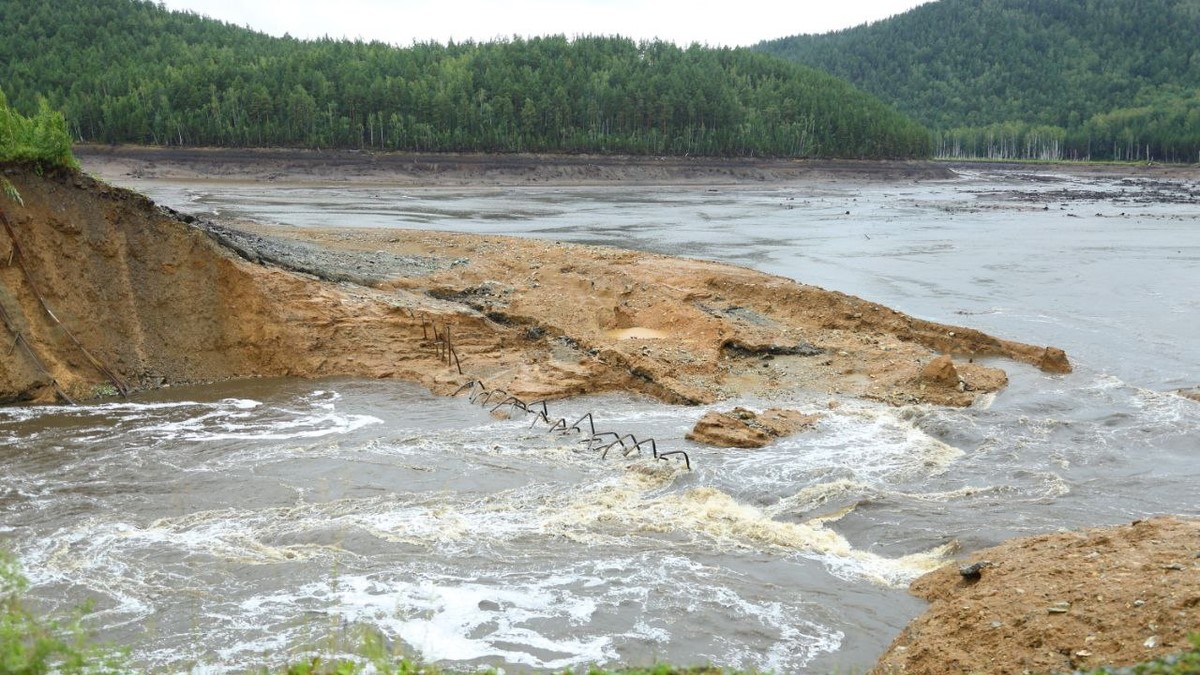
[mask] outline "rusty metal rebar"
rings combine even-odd
[[[491,406],[489,411],[494,413],[508,405],[512,411],[518,409],[533,417],[530,428],[543,421],[548,427],[547,432],[564,434],[574,431],[585,437],[579,441],[586,444],[589,451],[599,451],[602,459],[606,459],[609,451],[619,445],[623,456],[627,457],[635,452],[641,454],[647,445],[653,458],[666,461],[667,456],[681,455],[687,469],[691,470],[690,457],[682,450],[659,453],[655,438],[638,439],[634,434],[620,434],[609,431],[600,432],[596,430],[594,415],[590,410],[569,425],[566,417],[551,418],[546,399],[540,399],[528,403],[503,389],[489,389],[482,381],[472,379],[458,387],[451,396],[456,396],[465,391],[469,392],[469,402],[486,407]],[[453,354],[449,324],[444,324],[445,336],[438,335],[436,325],[430,321],[439,340],[444,340],[447,352]],[[609,438],[614,439],[606,444],[602,444]],[[586,430],[582,425],[586,421]],[[493,404],[493,399],[499,401]]]

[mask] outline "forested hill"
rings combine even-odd
[[[941,134],[943,142],[981,140],[983,134],[970,135],[969,128],[992,135],[994,153],[1015,150],[998,146],[1002,136],[1035,141],[1030,148],[1051,151],[1056,141],[1062,153],[1101,159],[1141,158],[1198,161],[1200,148],[1200,0],[938,0],[887,20],[825,35],[801,35],[759,44],[756,49],[818,67],[844,78],[891,103]],[[1014,149],[1024,154],[1026,142]]]
[[[884,158],[928,156],[932,140],[926,129],[882,102],[823,72],[757,52],[596,37],[517,39],[478,44],[421,44],[401,49],[379,43],[275,38],[190,13],[172,12],[152,3],[133,0],[0,0],[0,84],[17,110],[36,110],[39,95],[65,114],[71,133],[80,141],[184,145],[332,147],[422,151],[567,152],[741,156]]]

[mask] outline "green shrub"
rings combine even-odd
[[[0,675],[40,675],[53,672],[67,675],[121,673],[129,671],[121,665],[121,657],[112,651],[90,644],[86,634],[80,626],[87,609],[79,611],[70,623],[65,626],[53,621],[43,621],[23,605],[20,597],[27,587],[27,580],[20,574],[15,561],[6,553],[0,551]]]
[[[51,109],[44,99],[39,102],[39,111],[31,117],[24,116],[9,107],[4,93],[0,89],[0,162],[14,162],[31,163],[40,168],[52,168],[57,167],[78,168],[78,163],[71,151],[72,140],[62,113]]]

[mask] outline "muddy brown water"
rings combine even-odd
[[[1005,362],[1011,386],[968,410],[888,406],[798,393],[786,400],[725,402],[756,407],[783,405],[825,414],[817,430],[750,453],[692,446],[683,435],[708,408],[679,408],[629,396],[588,397],[552,404],[555,416],[595,415],[598,428],[631,432],[690,453],[695,471],[643,458],[600,458],[572,437],[549,434],[530,418],[496,419],[478,406],[397,382],[268,380],[159,391],[130,401],[75,407],[0,409],[0,535],[32,579],[31,602],[60,613],[91,599],[98,637],[131,646],[134,665],[157,672],[239,672],[313,650],[349,650],[364,630],[378,634],[396,649],[451,667],[501,666],[512,672],[576,669],[592,664],[671,662],[796,672],[864,670],[923,605],[904,592],[905,583],[948,558],[1016,535],[1121,522],[1156,513],[1200,514],[1200,406],[1170,391],[1200,384],[1200,212],[1191,183],[1011,170],[962,174],[957,180],[913,183],[822,182],[748,187],[419,189],[129,182],[172,208],[299,225],[428,228],[594,243],[728,261],[864,297],[918,316],[1066,349],[1077,369],[1064,377]]]

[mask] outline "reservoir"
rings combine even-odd
[[[62,615],[90,599],[98,638],[131,647],[134,664],[152,671],[239,672],[311,653],[349,653],[369,633],[398,651],[456,669],[495,666],[518,672],[666,662],[795,672],[864,671],[923,605],[904,590],[909,581],[949,559],[1014,536],[1126,522],[1162,512],[1200,516],[1200,405],[1173,392],[1200,385],[1200,204],[1195,183],[1180,179],[978,167],[959,169],[955,179],[917,182],[826,181],[706,186],[543,186],[451,188],[136,180],[122,183],[182,212],[299,226],[410,228],[521,236],[634,249],[728,262],[862,297],[915,316],[1066,350],[1076,370],[1065,376],[1005,361],[1010,386],[969,408],[903,407],[797,391],[785,400],[737,400],[691,409],[621,394],[553,401],[554,415],[574,419],[589,411],[604,423],[688,452],[694,467],[597,454],[522,417],[498,418],[463,397],[439,397],[406,382],[359,380],[260,380],[161,390],[121,401],[71,407],[0,408],[0,534],[31,581],[30,600]],[[683,437],[705,411],[735,406],[792,408],[824,415],[815,430],[751,451],[694,446]]]

